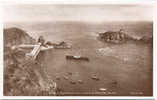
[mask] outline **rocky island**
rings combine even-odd
[[[140,37],[142,38],[137,38],[130,36],[121,29],[118,31],[108,31],[103,33],[99,33],[98,39],[105,42],[110,43],[116,43],[114,44],[124,43],[128,41],[133,41],[147,43],[152,43],[153,41],[153,36],[148,37],[146,36]]]

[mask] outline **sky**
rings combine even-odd
[[[82,21],[93,22],[112,21],[152,21],[153,19],[153,10],[154,10],[153,6],[149,5],[105,5],[62,5],[42,4],[38,5],[28,4],[22,5],[18,4],[14,5],[4,5],[3,8],[3,18],[4,22],[18,22],[29,21],[33,22],[38,21]]]

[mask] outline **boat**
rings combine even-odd
[[[66,59],[69,60],[76,60],[89,61],[89,58],[87,57],[79,56],[67,55],[66,54]]]

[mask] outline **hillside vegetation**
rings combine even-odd
[[[45,69],[41,61],[38,59],[34,61],[30,61],[26,59],[25,58],[25,51],[13,50],[12,51],[11,46],[21,44],[34,44],[35,42],[35,40],[29,36],[26,32],[18,28],[6,28],[8,29],[4,29],[4,95],[7,96],[29,96],[46,95],[44,96],[51,95],[55,95],[56,85],[56,84],[53,80],[49,79],[48,75],[46,74]]]

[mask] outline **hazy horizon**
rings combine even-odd
[[[30,5],[27,4],[23,5],[4,5],[3,8],[3,21],[6,22],[46,22],[50,21],[51,22],[62,21],[66,21],[85,22],[96,23],[107,22],[126,21],[153,21],[153,6],[147,5],[122,5],[113,5],[109,4],[103,5],[60,5],[44,4],[36,5],[28,4]]]

